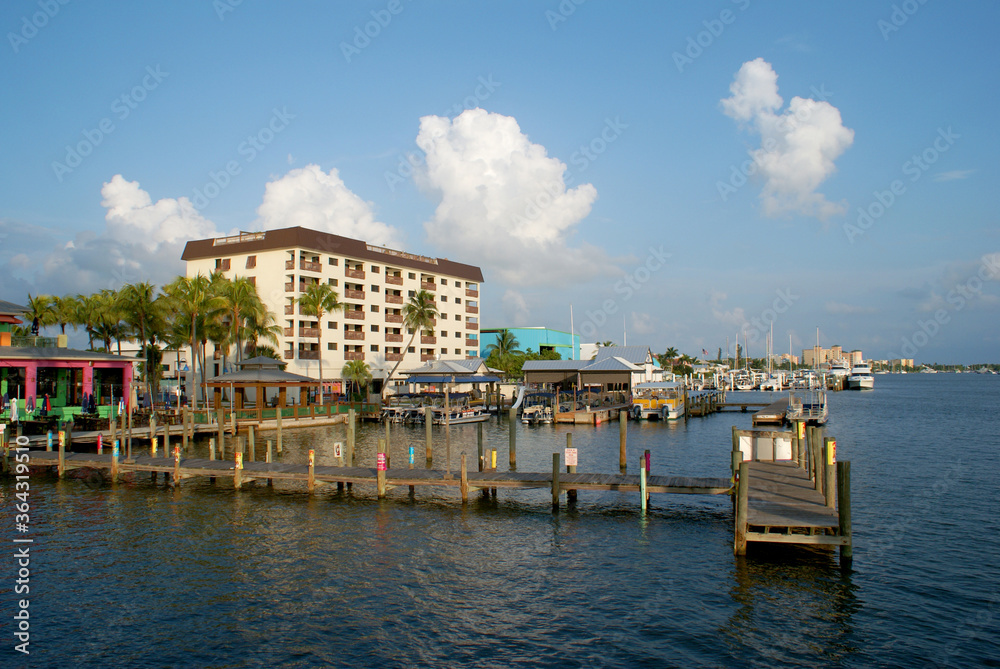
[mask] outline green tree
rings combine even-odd
[[[164,302],[158,299],[155,286],[147,281],[134,284],[127,284],[118,292],[117,302],[124,321],[139,338],[140,350],[144,355],[151,355],[159,348],[153,345],[158,335],[162,334],[165,327],[163,312]],[[143,376],[147,392],[155,395],[154,383],[149,373],[154,367],[149,357],[144,357]]]
[[[274,323],[274,315],[268,311],[260,297],[254,284],[245,276],[219,283],[218,291],[224,302],[230,329],[229,342],[235,346],[235,357],[237,361],[243,360],[244,342],[251,340],[251,328],[257,328],[256,337],[264,336],[270,340],[267,335],[274,331],[266,329]],[[273,343],[277,343],[276,333],[273,337]]]
[[[295,300],[300,304],[303,314],[315,317],[317,321],[317,336],[319,352],[319,369],[320,383],[319,400],[320,404],[324,404],[322,360],[323,359],[322,344],[323,319],[325,314],[332,313],[343,309],[344,305],[339,302],[337,294],[329,284],[319,283],[307,286],[305,293]]]
[[[411,337],[404,351],[409,349],[419,331],[429,330],[433,336],[433,328],[438,312],[434,295],[428,291],[422,290],[413,295],[403,309],[403,321],[405,326],[411,330]],[[403,356],[396,363],[390,371],[382,388],[382,397],[384,400],[385,394],[389,387],[390,381],[405,356],[405,351]]]
[[[199,324],[203,330],[209,320],[213,320],[223,307],[222,300],[210,290],[211,278],[200,272],[192,277],[179,276],[164,289],[170,301],[171,308],[175,314],[189,324],[190,328],[187,342],[195,359],[191,370],[200,369],[201,377],[204,381],[205,368],[204,351],[199,356],[199,345],[203,339],[199,331]],[[202,400],[207,403],[204,385],[202,384]],[[192,396],[197,398],[197,390]]]
[[[346,363],[342,370],[342,378],[349,383],[353,385],[359,395],[362,395],[362,403],[364,398],[361,391],[362,387],[367,388],[372,380],[372,375],[368,364],[361,360],[353,360]]]
[[[514,334],[508,329],[502,329],[498,334],[496,341],[487,346],[488,356],[488,360],[493,360],[495,368],[500,369],[510,375],[514,366],[519,367],[523,365],[523,356],[525,355],[519,348],[519,343]],[[520,366],[517,363],[516,356],[522,357]]]
[[[29,325],[33,328],[36,321],[40,333],[43,328],[56,323],[56,318],[52,296],[43,294],[32,296],[29,292],[28,297],[28,311],[24,314]]]

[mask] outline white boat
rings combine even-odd
[[[873,389],[874,383],[874,378],[869,364],[863,361],[861,361],[852,368],[847,379],[847,385],[848,389],[861,390],[868,390]]]
[[[753,377],[745,370],[739,370],[735,375],[732,384],[735,391],[750,391],[754,389],[754,384]]]
[[[448,423],[452,425],[468,423],[484,422],[490,418],[489,412],[482,407],[478,406],[472,407],[465,405],[466,406],[449,407]],[[441,407],[433,407],[433,424],[445,424],[445,410]]]
[[[633,416],[638,419],[648,419],[675,420],[684,416],[685,411],[683,383],[678,382],[664,382],[660,383],[641,383],[635,385],[631,410]]]
[[[848,377],[851,373],[851,368],[849,364],[845,359],[841,358],[842,359],[835,360],[830,363],[829,370],[830,375],[837,377]]]
[[[522,424],[538,424],[553,423],[552,403],[554,399],[554,393],[530,393],[525,396],[524,401],[524,406],[522,410],[521,418]]]

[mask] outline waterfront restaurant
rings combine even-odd
[[[223,374],[208,380],[205,385],[214,390],[214,406],[216,410],[222,408],[223,392],[228,389],[231,394],[230,400],[234,409],[241,410],[250,407],[256,408],[259,419],[268,397],[267,390],[277,388],[277,396],[272,398],[276,406],[283,408],[289,406],[287,392],[289,388],[299,390],[298,406],[308,405],[308,396],[310,388],[319,388],[319,381],[309,377],[284,371],[285,363],[265,356],[259,356],[237,363],[241,370]],[[294,394],[291,401],[295,403]]]

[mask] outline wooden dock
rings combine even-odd
[[[780,425],[784,424],[789,402],[789,398],[787,396],[777,400],[754,414],[752,420],[753,425]]]

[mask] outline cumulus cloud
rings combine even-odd
[[[473,108],[453,119],[437,116],[422,117],[416,142],[426,155],[426,164],[416,175],[417,185],[440,200],[433,218],[424,224],[429,241],[459,261],[475,262],[510,285],[559,284],[612,272],[611,262],[599,247],[570,243],[573,230],[590,212],[598,193],[591,183],[568,188],[565,163],[548,155],[545,147],[531,142],[512,117]]]
[[[505,320],[515,326],[520,326],[527,325],[530,312],[526,299],[520,292],[508,288],[501,299],[501,303]]]
[[[783,101],[778,93],[777,76],[770,64],[760,58],[743,64],[730,87],[731,97],[721,100],[722,112],[761,135],[761,147],[750,152],[758,174],[764,179],[764,185],[760,197],[764,214],[771,217],[798,213],[823,219],[845,212],[847,203],[831,203],[817,189],[836,169],[834,162],[853,143],[854,131],[844,126],[838,109],[824,100],[793,97],[787,108],[781,112]]]
[[[103,185],[101,192],[103,198],[101,203],[106,209],[106,233],[111,239],[123,244],[139,244],[152,252],[162,243],[182,243],[188,240],[217,236],[216,227],[212,222],[202,217],[187,197],[164,198],[154,202],[148,192],[142,189],[138,181],[127,181],[119,174]]]
[[[639,334],[646,335],[652,334],[658,330],[652,316],[647,312],[631,312],[631,329]]]
[[[283,176],[267,184],[262,203],[257,211],[260,218],[259,223],[264,229],[272,229],[299,226],[366,241],[373,244],[398,247],[401,243],[399,231],[384,223],[376,221],[372,204],[365,201],[348,188],[340,177],[337,168],[325,173],[318,165],[310,164],[303,168],[293,169]]]

